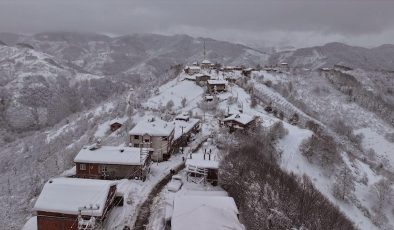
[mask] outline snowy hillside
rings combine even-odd
[[[394,95],[394,81],[390,72],[369,69],[388,69],[389,62],[382,59],[393,60],[390,47],[369,49],[350,47],[336,44],[278,53],[270,57],[270,63],[288,62],[292,66],[276,72],[261,70],[253,71],[250,78],[243,75],[237,70],[229,71],[203,70],[213,79],[220,80],[231,79],[225,92],[211,95],[213,101],[207,102],[207,87],[192,81],[190,76],[182,71],[183,65],[202,59],[202,39],[181,35],[172,36],[138,35],[115,37],[92,34],[58,33],[45,33],[32,36],[0,34],[0,39],[10,46],[0,45],[0,129],[1,139],[0,184],[0,205],[10,209],[0,214],[0,220],[7,229],[19,229],[31,214],[31,209],[44,184],[50,177],[74,175],[73,158],[82,146],[94,143],[99,137],[105,145],[119,146],[128,144],[128,131],[139,121],[154,116],[169,120],[182,113],[202,120],[202,134],[196,138],[194,144],[213,136],[210,145],[218,152],[217,157],[223,161],[226,149],[220,141],[225,140],[229,146],[238,136],[226,133],[219,124],[227,115],[235,113],[258,118],[263,130],[269,130],[280,122],[287,131],[273,145],[278,151],[278,164],[283,171],[291,172],[300,177],[306,175],[319,192],[333,204],[360,229],[393,229],[394,217],[390,205],[382,204],[376,191],[383,179],[392,187],[394,175]],[[110,229],[126,223],[131,226],[137,218],[138,209],[154,186],[166,176],[170,168],[178,166],[181,158],[179,154],[169,161],[154,167],[148,182],[121,180],[120,191],[134,201],[122,209],[118,207],[111,214],[106,226]],[[241,45],[206,39],[209,60],[225,65],[265,66],[268,55]],[[296,67],[317,68],[341,63],[354,67],[363,67],[367,64],[360,59],[373,55],[367,69],[357,69],[350,71],[332,71],[325,73]],[[350,188],[342,198],[335,192],[343,172],[347,173],[346,182]],[[161,211],[156,210],[149,226],[153,230],[160,225]],[[108,127],[115,120],[124,124],[118,131],[111,132]],[[166,203],[158,196],[158,204]]]
[[[379,69],[384,70],[393,71],[394,47],[393,45],[384,45],[374,48],[369,49],[367,48],[351,46],[340,43],[330,43],[322,46],[303,48],[290,51],[279,52],[270,56],[269,63],[274,64],[285,62],[290,64],[293,66],[310,68],[331,67],[336,64],[345,65],[354,68],[361,68],[369,70],[374,70]]]

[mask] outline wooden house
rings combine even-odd
[[[231,66],[224,66],[222,69],[223,72],[233,72],[235,69],[235,67]]]
[[[50,179],[44,186],[35,204],[33,209],[37,217],[37,230],[69,229],[74,230],[83,229],[90,229],[103,228],[102,224],[113,206],[116,190],[116,182],[110,181],[73,178],[58,178],[54,179]]]
[[[222,124],[228,127],[229,127],[231,132],[237,130],[243,130],[255,127],[257,125],[258,119],[255,117],[246,114],[240,113],[236,113],[238,114],[233,114],[229,116],[222,120]]]
[[[196,77],[196,82],[200,84],[204,84],[205,83],[212,78],[208,75],[206,74],[197,74]]]
[[[167,160],[170,156],[173,151],[173,144],[174,138],[175,128],[173,123],[164,121],[160,119],[152,118],[150,119],[142,120],[129,132],[130,138],[130,146],[136,147],[151,148],[153,151],[152,160],[156,161],[160,161]]]
[[[213,93],[222,92],[227,90],[227,83],[229,83],[225,80],[208,80],[207,83],[207,87],[208,93]]]
[[[103,146],[98,148],[92,147],[88,148],[86,147],[81,150],[74,159],[76,166],[76,176],[79,178],[102,179],[122,179],[126,178],[131,179],[136,178],[145,180],[150,168],[152,149],[129,147]]]
[[[121,127],[122,127],[122,124],[120,122],[116,121],[115,121],[110,124],[110,128],[111,132],[113,132],[117,130]]]
[[[184,68],[184,72],[190,75],[197,74],[201,72],[201,68],[198,66],[192,65],[194,66],[187,66]]]

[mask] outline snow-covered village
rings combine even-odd
[[[47,230],[271,230],[334,230],[393,230],[394,226],[394,47],[385,36],[374,37],[375,30],[368,32],[367,24],[391,13],[390,3],[356,5],[337,1],[312,3],[308,0],[254,1],[243,3],[236,1],[198,2],[194,3],[171,0],[157,4],[133,1],[134,6],[124,1],[85,3],[74,1],[57,1],[62,7],[50,1],[40,0],[34,6],[24,0],[17,3],[0,3],[0,124],[0,230]],[[368,20],[352,35],[342,32],[343,28],[362,20]],[[306,15],[311,26],[303,28],[305,21],[296,15]],[[379,14],[370,15],[368,10],[376,10]],[[14,17],[24,14],[22,22]],[[340,25],[331,19],[334,13]],[[360,12],[349,18],[349,12]],[[322,32],[318,28],[331,28]]]

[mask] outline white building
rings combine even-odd
[[[204,195],[185,195],[177,197],[174,200],[173,212],[171,219],[171,230],[226,230],[230,229],[237,230],[245,230],[245,227],[239,222],[238,218],[239,212],[233,198],[221,195]]]

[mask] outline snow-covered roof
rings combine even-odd
[[[212,85],[216,85],[227,84],[227,81],[225,80],[208,80],[208,84]]]
[[[233,198],[222,196],[204,196],[184,195],[184,196],[175,197],[173,213],[171,221],[171,230],[182,230],[186,229],[191,230],[225,230],[229,229],[238,230],[245,230],[244,226],[239,221],[237,217],[239,213]]]
[[[189,69],[198,70],[202,69],[198,66],[190,66]]]
[[[82,148],[75,158],[73,162],[84,163],[98,163],[106,164],[129,165],[139,165],[143,164],[147,156],[146,151],[141,152],[141,148],[127,147],[103,146],[95,150],[91,150],[88,148]]]
[[[244,69],[244,71],[253,71],[255,69],[251,68],[248,68]]]
[[[175,140],[179,138],[182,134],[182,126],[183,128],[183,133],[187,133],[188,132],[200,122],[200,120],[198,119],[193,118],[189,118],[189,121],[177,120],[174,121],[175,127],[175,131],[174,138]]]
[[[202,64],[210,64],[212,63],[208,60],[206,59],[202,61]]]
[[[188,81],[189,80],[195,81],[196,79],[196,75],[189,75],[185,77]]]
[[[186,120],[190,119],[190,117],[189,113],[182,113],[178,115],[175,117],[175,120]]]
[[[53,179],[50,179],[44,186],[41,193],[36,202],[33,210],[75,215],[78,215],[79,208],[87,207],[87,209],[82,210],[81,214],[85,215],[102,216],[104,210],[110,187],[117,184],[113,181],[72,178],[57,178]],[[89,209],[92,205],[93,209]]]
[[[218,169],[219,167],[219,163],[216,158],[214,154],[211,154],[211,157],[209,161],[209,156],[207,153],[204,160],[204,155],[203,153],[199,153],[197,154],[192,154],[192,159],[187,159],[185,164],[188,166],[194,166],[199,168],[214,169]]]
[[[164,121],[160,119],[154,119],[152,122],[152,118],[148,120],[144,120],[139,122],[129,133],[131,135],[144,135],[146,134],[152,136],[169,136],[174,129],[174,125],[173,123]]]
[[[222,120],[225,121],[235,121],[240,123],[244,125],[245,125],[251,122],[252,120],[253,122],[254,117],[246,114],[240,113],[236,114],[234,114]]]

